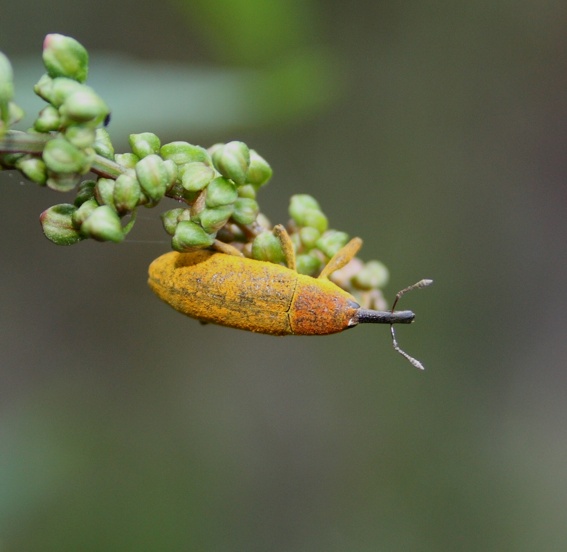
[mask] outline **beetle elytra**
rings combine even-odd
[[[180,312],[198,320],[255,332],[276,335],[322,335],[336,333],[363,323],[375,323],[390,324],[394,349],[421,370],[423,365],[399,348],[392,324],[413,322],[415,316],[412,311],[394,311],[400,297],[409,290],[428,286],[432,280],[423,280],[399,292],[390,311],[379,311],[362,308],[351,295],[329,280],[328,276],[348,263],[362,245],[362,240],[354,238],[332,258],[317,278],[300,274],[295,269],[295,259],[290,237],[282,226],[276,226],[273,233],[281,240],[287,266],[246,258],[242,256],[204,249],[189,253],[169,252],[155,259],[149,267],[149,285],[158,297]]]

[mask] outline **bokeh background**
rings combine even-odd
[[[566,262],[567,4],[553,1],[397,2],[298,0],[183,0],[159,5],[151,0],[113,2],[0,0],[0,48],[13,59],[17,80],[17,100],[33,115],[42,105],[28,90],[42,72],[40,57],[43,35],[54,31],[74,36],[91,51],[91,83],[114,109],[110,131],[118,151],[125,151],[129,132],[154,131],[165,141],[180,139],[205,145],[241,138],[270,162],[276,174],[259,198],[263,211],[275,222],[286,221],[289,195],[308,192],[318,198],[333,227],[364,237],[363,259],[381,259],[392,271],[388,295],[423,277],[435,278],[434,287],[405,296],[402,306],[417,311],[417,323],[398,332],[401,345],[427,365],[422,374],[392,351],[387,328],[372,325],[325,338],[275,338],[197,324],[159,302],[146,287],[147,265],[169,247],[156,210],[144,212],[126,244],[117,245],[91,242],[60,249],[43,238],[37,218],[43,209],[71,198],[25,182],[16,174],[0,173],[0,551],[318,551],[564,551],[567,546]]]

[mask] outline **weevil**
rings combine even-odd
[[[212,323],[260,333],[276,335],[323,335],[341,332],[362,323],[390,324],[393,348],[417,368],[424,369],[423,365],[400,348],[396,340],[393,324],[407,324],[414,321],[415,314],[409,310],[395,311],[395,306],[402,295],[408,291],[429,285],[433,280],[423,280],[398,292],[390,312],[362,308],[353,296],[329,280],[329,275],[346,265],[356,254],[362,245],[361,238],[354,238],[333,256],[317,278],[300,274],[296,270],[295,255],[290,237],[282,226],[274,227],[274,233],[280,240],[287,266],[246,258],[236,249],[217,244],[222,252],[205,249],[187,253],[169,252],[155,259],[149,267],[149,285],[158,297],[180,312],[205,323]]]

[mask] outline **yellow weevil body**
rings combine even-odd
[[[318,279],[303,275],[283,266],[206,250],[189,253],[172,252],[161,256],[150,265],[149,285],[158,296],[177,310],[189,316],[203,321],[261,333],[277,335],[319,335],[340,332],[348,327],[359,307],[352,296],[328,280]]]
[[[360,238],[354,238],[331,259],[318,278],[297,273],[291,242],[285,230],[280,226],[274,229],[282,243],[288,267],[276,264],[208,250],[185,253],[171,252],[163,255],[152,262],[149,268],[149,285],[158,297],[180,312],[198,320],[255,332],[276,335],[324,335],[340,332],[361,323],[385,323],[391,325],[394,348],[415,366],[422,369],[421,363],[400,349],[395,338],[392,323],[412,323],[416,315],[411,311],[379,311],[361,308],[353,296],[328,280],[328,275],[342,267],[352,259],[362,244]],[[393,308],[402,294],[411,289],[423,287],[430,284],[432,280],[424,280],[399,292],[394,303]]]

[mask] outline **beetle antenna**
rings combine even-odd
[[[400,348],[396,339],[395,332],[393,324],[390,324],[392,342],[394,350],[396,351],[409,361],[413,366],[421,370],[425,369],[422,363],[408,354]],[[396,305],[401,297],[406,293],[412,290],[426,287],[432,284],[434,280],[428,279],[423,279],[418,282],[401,290],[397,293],[391,309],[392,314],[393,313]]]
[[[406,293],[415,289],[418,289],[426,287],[432,284],[434,280],[428,279],[423,279],[418,282],[399,291],[396,295],[395,299],[391,308],[392,313],[393,312],[397,303],[402,296]]]

